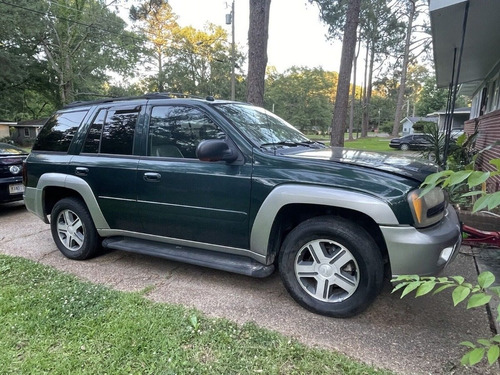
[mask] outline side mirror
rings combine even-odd
[[[205,140],[199,143],[196,150],[196,155],[199,160],[206,161],[216,162],[217,161],[224,161],[228,163],[234,162],[238,158],[238,154],[235,150],[231,149],[227,142],[222,139],[208,139],[210,140]]]

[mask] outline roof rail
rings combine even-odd
[[[88,101],[76,101],[66,105],[64,108],[69,108],[87,105],[91,105],[111,102],[132,100],[139,99],[160,99],[187,98],[202,99],[212,101],[214,100],[212,96],[204,97],[192,95],[184,93],[160,92],[153,92],[138,96],[122,97],[109,97],[96,100]]]

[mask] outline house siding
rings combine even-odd
[[[475,145],[475,150],[482,150],[500,140],[500,109],[494,111],[475,119],[470,120],[465,123],[465,132],[470,135],[473,134],[476,128],[479,130]],[[497,145],[484,152],[478,157],[477,164],[480,170],[487,171],[494,171],[495,167],[489,163],[489,159],[500,159],[500,145]],[[500,176],[494,176],[488,182],[488,191],[495,192],[500,190]]]

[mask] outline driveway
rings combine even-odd
[[[497,374],[499,369],[482,367],[473,370],[460,367],[458,363],[464,350],[457,343],[491,335],[488,317],[485,309],[466,310],[463,306],[453,309],[450,294],[445,292],[436,296],[419,298],[407,297],[403,299],[391,294],[391,286],[387,285],[372,307],[361,315],[351,319],[336,319],[315,315],[297,305],[289,296],[276,273],[265,279],[257,279],[151,257],[121,252],[108,252],[90,261],[71,261],[62,256],[51,239],[49,227],[33,215],[27,212],[21,203],[0,205],[0,253],[27,258],[76,275],[83,279],[107,285],[115,289],[126,291],[138,291],[148,287],[152,288],[147,297],[158,302],[177,304],[195,308],[212,317],[223,317],[239,323],[254,322],[261,326],[294,338],[308,345],[340,351],[358,360],[403,374]],[[459,274],[473,281],[477,274],[473,257],[460,255],[446,273],[450,275]]]

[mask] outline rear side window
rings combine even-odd
[[[83,148],[82,152],[87,153],[101,153],[112,154],[129,155],[133,154],[133,145],[135,128],[141,106],[132,108],[116,108],[107,110],[105,109],[100,110],[90,127]]]
[[[58,113],[51,117],[42,129],[33,147],[33,150],[48,151],[67,152],[70,144],[79,126],[87,113],[87,110],[83,111],[79,111],[62,113]]]

